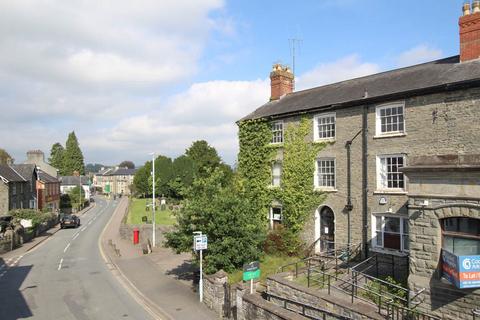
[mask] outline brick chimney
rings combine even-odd
[[[463,16],[461,16],[459,20],[460,34],[460,61],[463,62],[472,60],[480,58],[480,0],[474,0],[471,6],[469,1],[466,1],[463,5]]]
[[[270,73],[271,85],[271,94],[270,101],[277,100],[283,96],[292,92],[293,92],[293,86],[294,76],[289,67],[278,64],[274,64],[272,72]]]

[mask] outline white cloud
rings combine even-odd
[[[299,76],[296,83],[296,89],[301,90],[328,84],[364,76],[380,72],[381,70],[380,66],[376,64],[361,61],[358,55],[353,54],[330,63],[323,63],[318,65],[311,70]]]
[[[396,60],[398,66],[402,67],[409,66],[438,59],[443,56],[442,50],[434,48],[424,44],[422,44],[408,50],[400,54]]]

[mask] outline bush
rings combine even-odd
[[[364,296],[375,303],[379,305],[379,295],[382,294],[382,298],[384,302],[391,297],[385,298],[385,292],[398,297],[398,299],[394,299],[393,303],[397,305],[404,305],[404,301],[401,299],[406,299],[407,291],[401,289],[393,286],[387,285],[378,281],[371,281],[366,284],[366,288],[376,293],[365,291]],[[398,282],[392,276],[387,276],[387,277],[381,279],[391,284],[398,286],[403,287],[402,283]]]
[[[296,235],[288,229],[283,227],[285,226],[281,225],[277,227],[277,229],[273,230],[268,233],[267,238],[264,244],[264,250],[266,254],[281,255],[296,256],[300,252],[302,252],[302,244]]]
[[[18,209],[9,212],[14,218],[17,222],[18,222],[23,219],[28,220],[32,219],[32,229],[35,229],[40,224],[56,218],[56,215],[53,213],[44,213],[31,209]]]

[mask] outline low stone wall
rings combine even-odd
[[[373,306],[360,301],[353,303],[340,296],[330,295],[324,292],[305,287],[286,279],[289,273],[282,273],[267,277],[267,292],[273,295],[316,308],[328,311],[339,316],[337,318],[348,317],[354,319],[385,319],[378,314]],[[279,305],[283,305],[283,300],[272,299],[271,301]]]
[[[210,309],[214,310],[217,315],[222,316],[224,315],[230,301],[228,296],[230,291],[228,287],[228,274],[222,270],[212,275],[205,275],[203,278],[203,301]]]
[[[242,301],[242,319],[270,320],[307,320],[307,318],[291,311],[285,309],[279,306],[264,299],[258,294],[244,294]]]
[[[122,223],[119,230],[121,238],[133,242],[133,230],[137,228],[139,231],[139,240],[141,244],[147,243],[147,239],[151,239],[149,240],[152,241],[152,224],[130,225]],[[166,240],[164,234],[168,232],[173,231],[173,226],[157,225],[156,228],[156,245],[162,245],[165,240]]]

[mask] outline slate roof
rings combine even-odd
[[[9,182],[24,182],[27,180],[22,177],[22,176],[9,166],[7,165],[0,165],[0,177],[1,177]]]
[[[239,121],[269,117],[278,117],[307,112],[344,105],[349,106],[360,105],[417,95],[421,93],[444,91],[468,85],[480,86],[480,61],[476,60],[460,63],[459,55],[409,67],[398,69],[318,87],[289,94],[279,100],[268,102]]]
[[[111,168],[105,168],[101,170],[97,173],[95,173],[95,175],[100,176],[106,175],[108,173],[112,170],[114,169]]]
[[[136,171],[136,169],[120,168],[119,168],[115,170],[104,175],[112,176],[117,175],[134,175]]]
[[[77,176],[62,176],[61,175],[60,180],[62,186],[67,186],[72,185],[77,186],[79,183],[79,177]],[[88,185],[90,182],[89,177],[85,176],[81,176],[81,181],[82,185]]]
[[[39,170],[37,171],[39,180],[46,183],[58,182],[60,181],[56,178],[43,171]],[[78,183],[78,179],[77,177],[77,181]]]
[[[31,181],[32,179],[32,175],[34,175],[36,169],[36,165],[34,164],[14,164],[10,166],[27,181]]]

